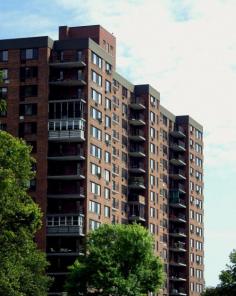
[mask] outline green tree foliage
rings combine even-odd
[[[33,175],[31,171],[32,161],[30,154],[30,148],[21,140],[17,139],[5,132],[0,131],[0,295],[9,296],[46,296],[49,280],[45,274],[45,269],[47,265],[44,253],[38,250],[33,240],[36,232],[41,226],[41,213],[38,207],[27,193],[29,182]]]
[[[70,296],[80,295],[127,296],[138,296],[146,294],[148,291],[152,292],[156,292],[162,287],[164,279],[163,266],[159,258],[154,255],[153,250],[153,240],[151,236],[145,228],[137,224],[131,225],[103,225],[88,235],[86,244],[87,250],[87,254],[78,258],[70,269],[70,273],[67,281],[66,288]]]
[[[219,276],[220,282],[220,284],[216,287],[207,288],[205,292],[201,295],[206,296],[231,296],[236,295],[236,250],[233,250],[229,256],[230,260],[230,264],[226,265],[226,269],[221,272]]]

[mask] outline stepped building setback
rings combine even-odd
[[[47,257],[50,262],[48,273],[56,278],[49,295],[61,295],[68,266],[72,264],[78,255],[84,252],[84,237],[90,230],[98,228],[102,223],[130,223],[136,221],[149,229],[155,240],[155,253],[162,257],[167,275],[166,285],[159,295],[199,296],[204,287],[203,163],[203,127],[188,115],[176,116],[164,108],[160,103],[160,93],[148,84],[134,85],[116,72],[116,38],[99,25],[77,27],[59,26],[59,40],[54,41],[46,36],[0,40],[0,69],[3,74],[3,80],[0,84],[0,95],[7,101],[7,112],[0,114],[0,129],[5,130],[25,140],[32,148],[32,155],[37,159],[36,178],[30,183],[30,194],[40,206],[44,214],[43,227],[36,237],[39,248],[47,252]]]

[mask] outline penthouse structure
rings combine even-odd
[[[0,128],[25,140],[32,148],[32,154],[37,161],[36,176],[30,185],[30,194],[43,210],[43,226],[36,238],[39,248],[46,251],[50,265],[47,272],[56,278],[49,295],[61,295],[68,266],[72,264],[78,255],[84,252],[84,238],[87,233],[105,223],[120,223],[127,224],[136,221],[146,227],[154,237],[156,254],[162,257],[167,275],[166,283],[159,295],[168,295],[199,296],[204,287],[203,184],[203,127],[188,115],[176,116],[160,105],[160,93],[148,84],[134,85],[116,72],[116,38],[99,25],[77,27],[59,26],[59,39],[54,41],[47,36],[0,40],[0,70],[4,76],[0,84],[0,96],[7,101],[7,111],[1,114]]]

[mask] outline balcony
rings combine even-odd
[[[186,220],[186,216],[182,214],[174,215],[175,214],[170,214],[170,221],[175,222],[184,223],[188,222]]]
[[[84,215],[80,214],[81,215],[58,215],[54,214],[56,215],[48,215],[47,218],[47,235],[50,236],[84,236]]]
[[[84,199],[85,197],[85,191],[83,187],[82,186],[78,188],[74,181],[62,181],[64,184],[64,186],[56,180],[54,182],[53,180],[48,183],[48,192],[47,197],[51,199]]]
[[[170,184],[171,186],[172,193],[173,192],[179,192],[179,194],[185,194],[186,192],[185,186],[183,184],[174,182]]]
[[[144,179],[140,177],[136,177],[134,178],[130,178],[129,187],[131,189],[146,189],[145,185],[144,184]]]
[[[80,142],[85,141],[85,131],[84,133],[85,122],[82,118],[77,120],[49,120],[48,125],[48,136],[50,141],[69,141]]]
[[[47,257],[64,256],[70,256],[77,257],[83,255],[84,255],[84,247],[81,246],[80,248],[62,248],[58,249],[50,248],[47,250]]]
[[[173,131],[170,131],[170,135],[175,138],[185,138],[186,136],[185,137],[184,129],[180,126],[176,126]]]
[[[85,59],[86,58],[82,57],[81,58],[75,61],[67,60],[57,60],[53,62],[49,63],[50,67],[54,68],[65,69],[79,68],[84,67],[86,66]]]
[[[174,180],[186,180],[185,173],[185,171],[180,169],[176,169],[178,170],[171,170],[169,173],[170,178],[172,178]]]
[[[174,151],[178,152],[182,152],[186,151],[185,144],[183,141],[179,141],[177,142],[171,142],[170,146],[170,150],[171,149]]]
[[[173,156],[172,158],[171,156],[170,163],[176,166],[185,166],[186,164],[184,157],[179,156],[175,157],[177,156]]]
[[[130,115],[129,124],[135,126],[144,126],[146,124],[145,121],[145,117],[140,115],[138,116],[134,115]]]
[[[170,236],[175,237],[187,237],[186,232],[186,230],[182,228],[173,228],[175,229],[170,229],[169,234]]]
[[[186,280],[186,275],[185,275],[181,273],[177,273],[179,274],[174,274],[169,276],[170,281],[181,282],[186,282],[187,278]]]
[[[133,147],[132,146],[130,147],[129,156],[134,157],[146,157],[145,151],[143,146],[139,146]]]
[[[136,195],[132,194],[130,196],[129,194],[128,200],[130,204],[141,204],[145,205],[146,204],[145,200],[145,196],[140,195]]]
[[[85,75],[81,75],[77,77],[75,76],[70,77],[72,78],[52,78],[49,83],[50,85],[61,86],[69,86],[67,87],[74,86],[82,86],[86,85]]]
[[[131,165],[130,163],[129,170],[131,173],[145,173],[146,171],[144,167],[143,163],[138,163],[136,164],[132,163]]]
[[[133,97],[131,100],[131,101],[130,105],[129,105],[131,109],[138,110],[142,110],[146,109],[145,104],[144,98],[143,100],[141,97]]]
[[[172,243],[169,248],[170,251],[175,252],[186,252],[186,244],[183,242],[179,242],[181,241],[173,243]]]
[[[139,204],[129,203],[129,220],[132,221],[139,221],[144,222],[145,220],[145,205],[143,204]]]
[[[187,294],[185,290],[180,288],[178,289],[174,289],[170,290],[170,296],[187,296]]]
[[[136,131],[130,131],[132,132],[128,135],[130,140],[139,142],[141,141],[145,141],[146,139],[143,131],[138,130]]]
[[[85,179],[85,177],[83,169],[79,168],[69,167],[63,166],[58,168],[55,166],[49,171],[48,175],[48,179],[54,180],[52,179],[63,180],[81,180]]]
[[[48,156],[48,160],[57,161],[72,161],[85,160],[84,151],[83,149],[77,149],[75,150],[59,152],[56,152]]]
[[[170,266],[183,267],[187,266],[186,262],[187,261],[181,258],[172,258],[171,260],[170,258],[169,264]]]
[[[177,208],[186,208],[186,200],[185,200],[181,198],[180,197],[179,192],[177,191],[172,191],[170,192],[170,196],[169,203],[170,207]]]

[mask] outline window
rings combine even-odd
[[[112,65],[107,62],[105,64],[105,69],[108,74],[111,74],[112,69]]]
[[[97,221],[93,220],[90,219],[89,222],[89,228],[90,230],[94,230],[100,227],[101,223]]]
[[[105,91],[106,93],[111,92],[111,82],[107,80],[105,80]]]
[[[22,137],[26,136],[27,135],[33,135],[37,133],[37,123],[35,122],[23,122],[19,124],[19,136]]]
[[[1,77],[3,81],[8,80],[8,69],[0,69],[0,74],[1,72],[2,77]]]
[[[6,50],[1,50],[0,53],[0,62],[7,62],[8,60],[8,51]]]
[[[102,58],[96,54],[97,53],[92,52],[92,60],[93,64],[97,65],[101,70],[102,67]]]
[[[90,110],[90,114],[91,118],[92,118],[96,120],[101,121],[102,117],[102,113],[98,110],[95,108],[91,107]]]
[[[111,100],[107,98],[105,98],[105,107],[107,110],[111,110]]]
[[[150,102],[153,107],[157,107],[157,105],[158,107],[157,100],[155,97],[151,96],[150,97]]]
[[[38,67],[34,66],[32,67],[21,67],[20,70],[20,79],[21,81],[25,81],[27,79],[37,78],[38,76]]]
[[[154,154],[155,154],[155,145],[152,143],[150,143],[150,152]]]
[[[96,72],[92,70],[91,73],[91,77],[93,82],[100,86],[102,86],[102,76],[97,73]]]
[[[150,176],[150,184],[151,186],[155,186],[155,176],[151,175]]]
[[[109,170],[106,170],[105,168],[104,173],[104,178],[106,182],[110,182],[111,178],[110,175],[111,175]]]
[[[89,201],[89,211],[99,215],[101,214],[101,207],[100,203],[95,202],[93,201]]]
[[[5,87],[0,87],[0,98],[5,99],[7,99],[8,89]]]
[[[150,200],[151,202],[155,202],[155,192],[151,191],[150,192]]]
[[[19,115],[22,116],[28,116],[26,115],[30,116],[38,114],[37,113],[37,105],[36,103],[32,104],[34,103],[30,104],[21,104],[20,107]]]
[[[105,132],[105,136],[104,139],[106,144],[109,145],[111,144],[111,135],[110,135],[106,133]]]
[[[27,97],[36,97],[38,94],[38,90],[37,85],[26,85],[24,86],[20,86],[20,98],[23,99]]]
[[[150,121],[154,123],[155,123],[155,113],[151,111],[150,112]]]
[[[155,160],[151,159],[150,160],[150,168],[151,170],[155,170]]]
[[[111,128],[111,118],[110,117],[106,115],[105,118],[105,127],[110,128]]]
[[[128,171],[126,169],[122,168],[122,178],[126,180],[128,179]]]
[[[123,115],[127,115],[128,113],[128,108],[126,104],[122,103],[122,113]]]
[[[27,60],[38,59],[38,48],[31,48],[29,49],[22,49],[21,52],[21,60]]]
[[[110,189],[105,187],[104,190],[104,198],[106,199],[110,199]]]
[[[110,218],[110,207],[106,206],[104,206],[104,216],[108,218]]]
[[[123,96],[127,98],[128,96],[128,92],[127,87],[126,89],[123,85],[122,88],[122,96]]]
[[[113,163],[112,166],[112,174],[119,175],[119,166]]]
[[[105,152],[104,154],[105,160],[106,163],[111,163],[111,156],[110,152],[106,151]]]
[[[152,223],[150,223],[149,228],[151,234],[155,234],[155,225]]]
[[[96,139],[101,141],[102,139],[102,131],[99,129],[93,126],[90,127],[90,132],[91,136],[95,138]]]
[[[150,216],[151,218],[155,218],[155,208],[151,207],[150,208]]]
[[[92,164],[91,162],[90,167],[91,174],[99,177],[101,176],[101,167],[93,163]]]
[[[151,138],[155,138],[155,129],[151,127],[150,128],[150,136]]]
[[[122,153],[122,162],[127,163],[128,162],[128,158],[127,153],[123,152]]]
[[[96,195],[101,196],[101,186],[99,184],[92,182],[90,182],[91,188],[91,193],[92,193]]]
[[[98,104],[102,104],[102,97],[101,93],[100,93],[93,89],[91,89],[91,96],[92,100],[93,100]]]
[[[91,143],[90,150],[90,154],[95,157],[101,159],[102,157],[102,150],[98,147],[92,144]]]
[[[193,219],[194,219],[194,211],[192,210],[190,210],[190,218]]]

